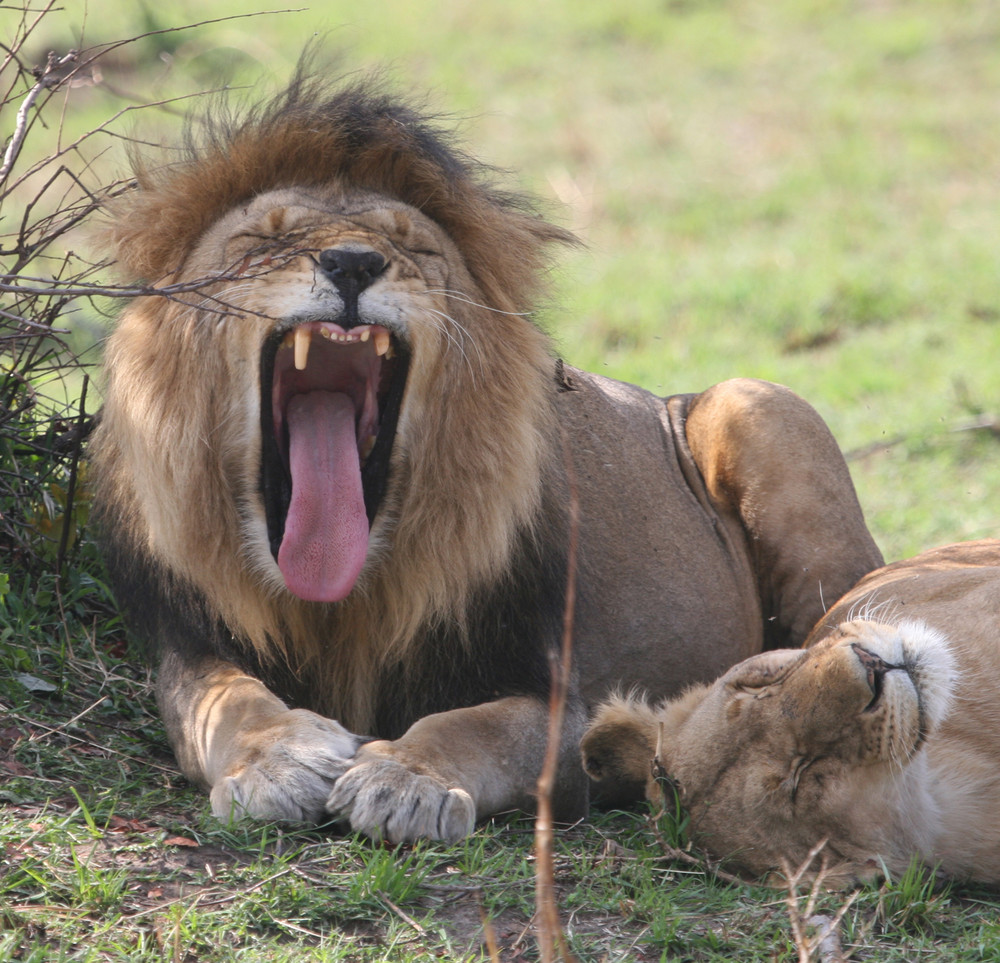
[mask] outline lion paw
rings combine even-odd
[[[337,782],[325,805],[329,813],[349,820],[352,829],[376,839],[385,839],[394,843],[411,842],[421,838],[455,842],[471,834],[475,821],[475,805],[470,795],[464,789],[447,787],[433,777],[415,773],[396,761],[385,759],[360,763],[347,771]]]
[[[210,797],[213,815],[224,820],[249,816],[257,818],[302,822],[319,822],[325,818],[327,798],[337,778],[351,767],[356,752],[365,739],[351,733],[335,721],[305,710],[290,710],[278,724],[254,735],[252,743],[226,775],[212,786]]]

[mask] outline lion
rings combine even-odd
[[[825,840],[826,884],[836,889],[888,874],[899,877],[915,857],[955,880],[1000,883],[1000,697],[1000,540],[948,545],[870,573],[820,620],[803,649],[767,651],[741,662],[710,685],[699,685],[655,707],[633,695],[614,698],[601,705],[582,743],[583,763],[592,777],[644,786],[651,800],[662,800],[664,783],[674,786],[688,814],[693,838],[710,853],[751,874],[776,876],[783,865],[800,866],[814,846]]]
[[[840,451],[819,414],[788,389],[748,378],[669,398],[564,365],[535,318],[553,249],[575,241],[458,148],[431,121],[371,80],[329,85],[300,70],[284,94],[240,114],[216,114],[199,139],[164,166],[137,161],[133,188],[109,207],[108,239],[124,277],[149,291],[124,310],[106,344],[104,409],[93,447],[97,509],[111,582],[135,635],[152,648],[164,726],[184,774],[208,791],[215,815],[316,822],[335,819],[375,838],[458,840],[489,814],[532,807],[546,746],[552,655],[562,642],[571,560],[576,569],[572,666],[552,802],[557,819],[585,814],[590,791],[577,748],[590,710],[615,687],[642,683],[661,696],[709,678],[766,645],[799,643],[831,599],[881,563]]]

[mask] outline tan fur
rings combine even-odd
[[[600,707],[582,743],[585,765],[592,775],[645,780],[649,798],[660,799],[662,791],[650,769],[661,736],[660,763],[679,786],[697,841],[711,852],[756,875],[780,870],[783,859],[795,868],[822,839],[832,868],[826,884],[845,885],[889,872],[901,874],[915,855],[953,878],[1000,882],[1000,817],[995,803],[1000,786],[1000,542],[987,541],[945,547],[871,573],[837,603],[810,636],[808,649],[772,651],[740,663],[715,682],[654,708],[640,700],[617,699]],[[893,667],[874,685],[872,653]]]
[[[500,332],[446,237],[425,218],[379,199],[363,200],[374,207],[367,219],[380,224],[386,207],[397,215],[387,243],[405,245],[414,221],[447,255],[452,267],[415,291],[408,279],[399,281],[400,295],[416,301],[408,319],[415,350],[438,360],[411,376],[408,405],[412,411],[436,407],[430,397],[444,381],[456,398],[476,395],[477,406],[442,405],[435,419],[401,427],[409,483],[397,509],[399,521],[392,535],[396,548],[335,614],[282,595],[272,566],[248,568],[245,557],[248,535],[240,520],[241,505],[250,502],[259,452],[255,409],[243,392],[222,393],[218,386],[240,384],[244,371],[254,370],[260,334],[282,310],[286,287],[312,284],[312,266],[301,256],[266,270],[252,285],[226,284],[224,318],[205,313],[205,292],[200,290],[201,310],[162,299],[147,299],[125,315],[107,347],[109,379],[102,434],[118,448],[99,452],[106,471],[115,478],[118,459],[136,473],[132,493],[154,554],[204,590],[227,622],[238,625],[263,655],[278,644],[306,663],[320,654],[309,649],[319,640],[335,651],[354,650],[347,658],[351,672],[390,656],[428,620],[462,617],[469,588],[499,575],[497,564],[508,557],[513,527],[537,509],[551,361],[545,339],[529,324]],[[258,199],[237,225],[229,221],[204,236],[178,279],[197,279],[243,259],[248,245],[226,243],[235,230],[263,231],[259,210],[272,217],[276,204],[284,211],[281,228],[313,251],[335,246],[343,237],[327,212],[343,201],[281,192]],[[462,339],[462,329],[477,332],[468,358],[440,331],[441,321],[432,311],[451,319],[452,339]],[[371,724],[363,706],[332,705],[331,710],[362,731]],[[474,501],[438,494],[472,476],[484,496]],[[506,371],[518,391],[480,371],[480,356]],[[204,481],[229,477],[246,479],[241,490]],[[448,286],[464,293],[462,301],[427,292]],[[333,691],[361,690],[363,684],[331,679]],[[502,450],[493,442],[500,434],[511,447]],[[373,237],[352,227],[349,237]],[[206,543],[206,531],[220,536]],[[250,307],[257,315],[236,314]]]
[[[185,773],[209,789],[215,812],[316,819],[331,810],[372,835],[455,837],[468,831],[472,817],[531,803],[545,742],[549,651],[560,642],[568,539],[567,505],[575,497],[580,509],[574,670],[557,790],[562,815],[580,815],[588,792],[575,750],[588,708],[617,687],[642,684],[661,697],[713,676],[773,638],[797,643],[823,610],[824,593],[837,595],[882,561],[862,519],[846,467],[821,418],[793,392],[762,382],[735,379],[697,395],[659,399],[640,389],[557,364],[548,339],[528,315],[540,298],[548,245],[572,239],[490,185],[488,173],[442,144],[424,120],[363,86],[336,93],[300,77],[278,102],[211,128],[206,141],[166,167],[138,166],[137,188],[111,206],[108,236],[126,275],[159,288],[127,308],[108,343],[106,405],[93,451],[111,568],[133,620],[162,653],[158,692],[167,729]],[[384,494],[371,523],[363,569],[346,598],[331,602],[302,601],[287,588],[272,551],[262,488],[261,373],[264,350],[303,323],[341,323],[347,298],[320,268],[320,255],[331,250],[380,255],[386,266],[357,297],[357,327],[382,326],[411,356]],[[351,732],[384,738],[368,744]]]

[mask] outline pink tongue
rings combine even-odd
[[[315,391],[293,397],[287,408],[292,494],[277,562],[290,592],[309,601],[338,602],[350,594],[366,558],[369,528],[364,502],[355,429],[354,403],[343,393]]]

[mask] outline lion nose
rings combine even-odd
[[[866,709],[873,709],[879,704],[882,695],[885,676],[891,671],[904,668],[887,662],[877,655],[864,648],[857,643],[852,643],[851,647],[857,656],[860,663],[866,674],[866,680],[873,697]]]
[[[361,251],[339,248],[331,248],[321,252],[318,259],[320,268],[339,290],[343,286],[354,288],[359,293],[371,284],[386,267],[386,259],[376,251]]]
[[[318,257],[318,265],[321,272],[333,283],[343,302],[343,313],[339,321],[344,328],[348,329],[361,323],[358,306],[359,295],[386,269],[387,261],[381,254],[372,250],[357,250],[342,248],[331,248],[321,252]]]

